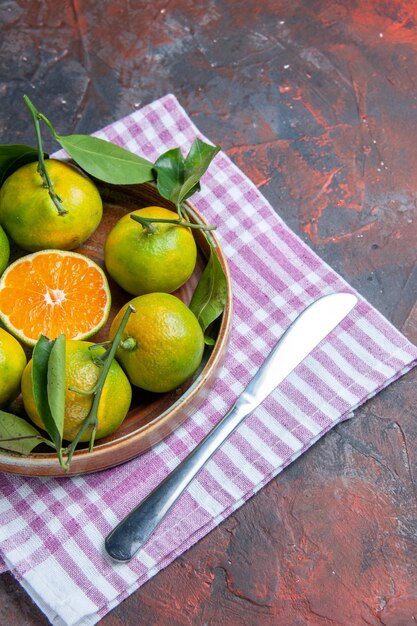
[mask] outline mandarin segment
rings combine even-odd
[[[89,337],[100,329],[107,319],[110,308],[110,291],[103,270],[93,261],[78,253],[52,250],[45,250],[22,257],[9,266],[0,280],[0,318],[6,327],[16,336],[29,345],[34,345],[41,334],[52,339],[64,332],[68,339],[83,339]]]

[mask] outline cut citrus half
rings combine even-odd
[[[106,277],[102,269],[92,260],[78,253],[58,250],[43,250],[20,258],[7,268],[0,279],[0,319],[9,331],[28,345],[34,345],[41,334],[53,339],[61,333],[65,333],[67,339],[85,339],[96,333],[106,321],[110,312],[111,297]]]

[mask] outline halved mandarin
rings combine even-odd
[[[27,345],[34,345],[42,334],[53,340],[61,333],[65,333],[67,339],[75,339],[79,340],[89,338],[101,328],[108,318],[111,302],[110,290],[103,270],[92,260],[78,253],[58,250],[42,250],[22,257],[10,265],[0,278],[0,319],[9,331]]]

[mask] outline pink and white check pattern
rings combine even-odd
[[[256,188],[223,153],[218,154],[203,180],[202,191],[192,200],[209,221],[218,224],[218,235],[229,262],[234,290],[234,324],[224,368],[203,406],[183,427],[141,457],[119,467],[92,475],[65,479],[26,478],[0,473],[0,554],[9,568],[54,625],[91,625],[228,516],[336,424],[350,416],[355,408],[415,365],[417,349],[363,299],[335,331],[228,440],[196,478],[141,553],[128,564],[115,564],[104,555],[103,539],[118,521],[185,457],[232,404],[285,329],[304,307],[321,295],[351,288],[287,228]],[[194,138],[201,135],[172,95],[168,95],[104,129],[99,135],[153,160],[162,152],[178,145],[186,152]]]

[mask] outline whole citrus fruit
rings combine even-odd
[[[83,422],[90,411],[93,400],[93,395],[86,395],[67,389],[72,386],[86,391],[93,388],[99,377],[101,368],[93,362],[93,354],[98,356],[104,352],[104,348],[100,347],[94,348],[93,353],[89,346],[95,345],[90,342],[71,340],[66,340],[66,387],[65,400],[64,439],[71,441],[75,438]],[[129,381],[117,361],[113,360],[104,385],[98,407],[98,427],[95,438],[99,439],[115,431],[125,418],[131,403],[132,391]],[[25,409],[32,421],[40,428],[45,428],[36,408],[32,388],[32,360],[30,360],[23,373],[22,382],[22,393]],[[81,441],[88,441],[91,433],[91,428],[81,436]]]
[[[93,261],[83,255],[71,251],[45,250],[23,256],[8,267],[0,278],[0,319],[10,332],[28,345],[34,345],[41,334],[53,339],[63,332],[68,339],[84,339],[90,337],[99,330],[108,318],[111,300],[107,279],[102,269]]]
[[[7,266],[9,260],[10,254],[10,247],[8,238],[5,232],[0,225],[0,276]]]
[[[93,233],[101,221],[103,208],[101,198],[95,184],[75,166],[57,160],[49,159],[45,164],[56,193],[59,197],[66,214],[60,214],[49,194],[37,169],[37,162],[24,165],[8,177],[0,189],[0,223],[12,240],[25,250],[34,251],[50,248],[69,250],[76,248]]]
[[[0,327],[0,407],[4,407],[14,400],[18,395],[20,391],[20,385],[23,372],[27,362],[25,353],[19,342],[10,334],[5,330]]]
[[[136,215],[143,218],[171,219],[178,220],[178,215],[172,211],[158,206],[152,206],[137,210],[122,217],[110,232],[105,243],[104,254],[105,264],[110,276],[124,289],[135,296],[153,292],[173,292],[186,282],[193,272],[196,263],[197,251],[195,240],[189,228],[177,224],[153,222],[148,229],[132,219],[129,215]]]
[[[116,357],[124,369],[132,384],[153,392],[163,392],[176,389],[195,373],[201,362],[204,348],[204,336],[196,317],[182,301],[173,295],[162,293],[152,293],[134,298],[119,311],[112,324],[110,331],[110,339],[114,337],[127,306],[131,304],[136,311],[130,315],[122,336],[121,344],[116,353]]]

